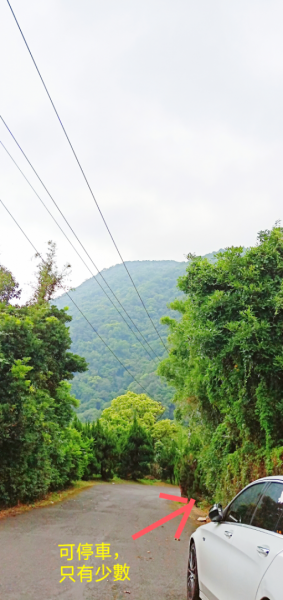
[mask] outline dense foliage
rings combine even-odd
[[[73,379],[73,373],[86,371],[86,360],[70,352],[71,341],[67,324],[72,319],[65,311],[49,305],[52,294],[61,289],[68,265],[62,273],[58,271],[55,260],[56,245],[49,241],[46,261],[40,257],[33,297],[25,306],[14,306],[9,303],[20,298],[19,286],[10,272],[4,267],[0,266],[0,506],[31,500],[42,495],[51,489],[61,487],[83,475],[87,464],[87,458],[84,443],[78,431],[71,427],[75,407],[78,403],[71,394],[69,380]]]
[[[159,372],[175,389],[176,417],[188,423],[189,435],[189,445],[187,449],[187,462],[183,465],[182,476],[183,484],[190,495],[202,495],[227,500],[249,481],[259,476],[282,471],[283,454],[283,228],[276,226],[273,230],[260,232],[257,245],[243,253],[243,248],[231,248],[217,254],[218,260],[213,264],[204,258],[194,257],[188,265],[186,275],[179,279],[179,287],[186,295],[185,299],[173,302],[170,308],[180,313],[182,320],[175,320],[169,317],[162,319],[170,328],[170,353],[160,366]]]
[[[67,351],[71,343],[68,330],[65,325],[70,319],[66,312],[54,307],[34,305],[22,307],[9,306],[2,303],[0,309],[0,504],[27,500],[42,494],[51,488],[61,486],[81,475],[83,468],[83,459],[77,434],[69,427],[73,414],[73,407],[77,404],[70,392],[70,386],[66,381],[71,379],[74,371],[82,371],[86,369],[85,360]]]

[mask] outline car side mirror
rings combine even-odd
[[[209,517],[211,521],[215,522],[219,522],[223,520],[223,512],[222,505],[218,503],[217,503],[213,505],[209,512]]]

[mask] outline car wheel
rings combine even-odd
[[[196,543],[192,542],[190,548],[188,565],[187,580],[187,600],[199,600],[199,588],[198,577],[197,566],[196,549],[195,544]]]

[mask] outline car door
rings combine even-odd
[[[252,485],[241,492],[233,501],[225,512],[225,521],[218,523],[212,522],[202,528],[198,531],[200,538],[198,546],[198,564],[200,589],[206,596],[210,600],[240,600],[245,600],[239,595],[238,590],[241,586],[239,582],[240,577],[238,564],[239,560],[239,551],[237,545],[233,544],[233,540],[239,539],[244,530],[244,526],[249,525],[257,505],[261,498],[266,486],[266,482],[260,482]],[[238,572],[238,581],[234,574]],[[252,596],[247,596],[248,600],[251,600]],[[252,587],[256,586],[255,580]]]
[[[283,536],[278,535],[279,530],[283,504],[283,484],[279,482],[271,482],[265,489],[258,502],[255,510],[252,516],[250,524],[245,524],[240,522],[233,524],[233,535],[231,536],[229,574],[229,599],[234,600],[255,600],[258,588],[263,577],[276,555],[280,553],[283,549]],[[226,517],[229,519],[229,510]]]

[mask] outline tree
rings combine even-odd
[[[6,304],[10,303],[12,299],[17,299],[20,297],[21,291],[18,284],[10,271],[4,267],[5,266],[0,265],[0,303]]]
[[[30,303],[35,303],[40,304],[48,302],[52,299],[57,291],[60,290],[66,291],[68,287],[65,282],[70,272],[71,264],[66,264],[60,272],[56,263],[56,244],[52,241],[48,241],[48,248],[46,257],[43,259],[40,254],[36,254],[35,258],[41,258],[37,268],[36,279],[36,283],[34,287],[34,292]]]
[[[93,424],[91,431],[91,436],[93,443],[93,454],[95,462],[97,466],[97,472],[101,475],[102,479],[107,480],[112,478],[114,474],[114,469],[117,463],[118,454],[116,438],[114,432],[102,426],[100,420]]]
[[[177,389],[175,397],[179,414],[184,416],[189,424],[189,444],[194,461],[194,476],[202,493],[227,501],[251,479],[280,470],[283,457],[283,360],[282,355],[283,331],[283,229],[277,225],[270,231],[259,232],[258,245],[243,252],[243,247],[233,247],[219,253],[214,264],[195,256],[188,266],[186,276],[179,278],[179,287],[186,295],[185,300],[178,300],[170,306],[182,315],[179,321],[165,317],[162,322],[169,326],[170,353],[159,368],[159,374]]]
[[[124,476],[128,478],[129,477],[135,480],[143,477],[149,473],[151,463],[154,455],[152,439],[149,433],[142,425],[138,423],[136,415],[134,415],[134,419],[132,424],[122,446],[121,457],[121,471]]]
[[[135,414],[138,419],[140,424],[150,431],[152,430],[157,419],[163,414],[165,409],[160,403],[153,400],[145,394],[136,394],[132,392],[129,392],[117,398],[113,399],[109,408],[104,409],[101,416],[101,423],[106,425],[111,429],[115,430],[118,437],[123,436],[125,432],[129,430],[134,420]]]
[[[154,441],[158,441],[157,440],[165,442],[166,441],[172,441],[177,435],[180,427],[174,421],[167,419],[163,419],[156,422],[152,429],[152,434]]]
[[[177,457],[177,445],[175,440],[167,440],[165,441],[157,440],[154,447],[154,461],[155,465],[159,468],[160,478],[165,481],[169,479],[171,484],[175,482],[175,473]]]

